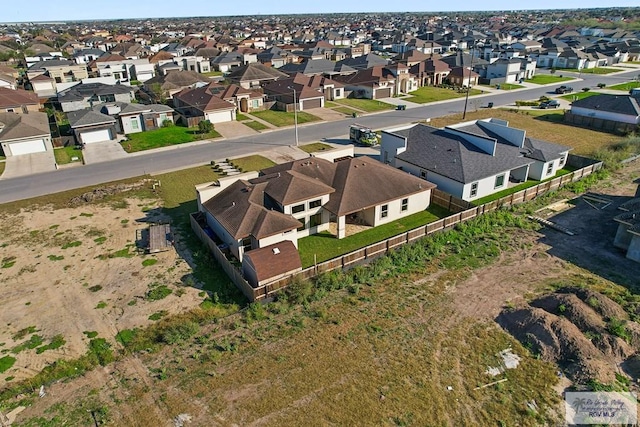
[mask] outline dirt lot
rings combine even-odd
[[[0,382],[11,376],[16,380],[32,376],[53,360],[75,358],[86,352],[89,338],[96,335],[112,342],[119,330],[152,323],[147,317],[158,312],[175,313],[195,306],[202,300],[197,289],[184,285],[190,273],[189,265],[179,257],[174,249],[153,255],[139,255],[136,251],[136,231],[147,227],[143,221],[163,219],[154,215],[155,202],[132,199],[112,205],[89,204],[72,208],[53,210],[42,208],[2,217],[3,231],[0,243],[0,258],[3,264],[0,270],[0,286],[3,296],[0,300],[0,337],[2,353],[17,358],[13,367],[0,375]],[[165,284],[173,293],[162,299],[152,301],[146,295],[151,289]],[[52,338],[60,335],[65,343],[61,347],[42,351],[34,347],[42,338],[40,346],[48,344]],[[32,346],[16,353],[16,347],[32,338]]]
[[[616,230],[611,221],[616,205],[634,195],[640,165],[638,161],[594,191],[616,203],[599,211],[580,201],[566,204],[567,210],[549,217],[578,233],[573,237],[545,228],[538,231],[513,229],[511,236],[499,236],[499,229],[482,237],[474,251],[497,245],[501,248],[487,265],[476,268],[446,269],[442,263],[429,263],[414,271],[374,283],[331,292],[305,306],[288,306],[276,302],[251,314],[243,313],[201,326],[196,335],[176,345],[166,345],[155,353],[138,353],[69,381],[51,384],[44,399],[36,399],[19,417],[32,426],[52,418],[76,425],[93,425],[87,411],[98,411],[114,425],[171,426],[178,414],[190,414],[192,426],[333,424],[338,425],[554,425],[564,418],[559,393],[571,383],[557,377],[557,365],[537,358],[499,327],[495,320],[506,307],[522,307],[562,286],[583,286],[600,291],[632,289],[640,276],[640,266],[629,262],[611,245]],[[18,279],[32,272],[17,273],[26,265],[40,263],[49,267],[39,274],[49,282],[61,281],[37,303],[42,306],[55,297],[59,305],[79,312],[80,320],[65,313],[68,324],[64,332],[52,326],[53,315],[44,322],[38,313],[25,322],[2,312],[2,322],[13,323],[2,339],[31,324],[42,330],[46,337],[61,332],[69,342],[60,348],[70,352],[75,335],[77,351],[83,351],[82,331],[92,329],[109,338],[120,328],[146,323],[148,315],[162,309],[173,312],[198,302],[195,289],[179,298],[174,294],[159,302],[146,302],[141,298],[160,274],[170,283],[178,282],[189,269],[173,252],[161,254],[157,265],[141,268],[143,257],[96,259],[99,254],[116,252],[134,241],[133,220],[144,215],[139,201],[132,201],[126,211],[105,207],[67,210],[44,215],[48,220],[26,230],[42,230],[73,228],[68,240],[82,240],[82,245],[62,250],[63,241],[45,244],[35,239],[20,245],[8,238],[2,254],[16,255],[16,265],[0,271]],[[498,362],[496,353],[510,347],[522,360],[518,367],[502,374],[508,380],[498,385],[480,389],[476,388],[494,380],[485,370]],[[100,213],[113,219],[101,224],[108,239],[100,246],[86,236]],[[10,297],[12,307],[35,307],[35,293]],[[88,263],[72,267],[74,279],[65,279],[65,261],[74,254]],[[13,236],[34,213],[27,213],[11,220]],[[103,289],[92,294],[83,284],[103,284]],[[19,353],[16,366],[26,363],[27,350]],[[49,254],[64,255],[66,259],[49,263]],[[100,301],[106,301],[109,308],[93,309]],[[40,357],[61,355],[47,350]],[[595,319],[593,324],[601,328],[603,320]],[[129,226],[123,227],[126,212]]]

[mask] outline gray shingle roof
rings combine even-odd
[[[116,120],[112,117],[108,115],[89,109],[75,111],[67,113],[67,115],[71,128],[76,128],[89,126],[103,124],[110,124],[115,123]]]
[[[640,107],[638,103],[638,99],[630,96],[603,94],[584,98],[572,102],[572,107],[577,107],[602,111],[611,112],[633,116],[640,116]]]
[[[58,96],[58,102],[66,102],[81,101],[85,99],[94,96],[117,94],[131,94],[134,90],[132,87],[119,84],[111,85],[100,83],[91,83],[85,84],[81,83],[63,91]]]
[[[460,135],[452,133],[444,129],[440,129],[422,124],[418,124],[410,128],[392,132],[407,138],[407,149],[396,156],[398,159],[462,183],[471,183],[497,174],[533,163],[535,160],[546,161],[559,158],[561,152],[569,152],[570,148],[526,137],[523,149],[514,145],[476,124],[457,128],[457,130],[482,137],[488,140],[496,140],[496,146],[495,154],[491,155],[482,150]]]
[[[0,141],[5,141],[22,138],[51,135],[48,122],[47,114],[40,112],[32,112],[20,115],[12,112],[4,112],[0,114]]]

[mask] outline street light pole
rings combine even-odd
[[[462,119],[464,120],[466,118],[467,108],[471,83],[471,75],[473,66],[473,62],[475,51],[475,43],[472,47],[470,65],[469,69],[469,73],[467,89],[466,93],[464,106],[463,115]],[[463,79],[463,83],[464,81],[464,69],[463,67],[462,73]],[[462,63],[464,67],[464,59]]]
[[[288,87],[293,90],[294,111],[294,119],[295,139],[296,147],[298,147],[299,140],[298,139],[298,130],[297,109],[297,103],[296,92],[295,88],[291,87]]]

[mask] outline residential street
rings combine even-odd
[[[135,154],[119,160],[97,163],[86,166],[59,170],[28,176],[0,180],[0,203],[4,203],[125,178],[179,169],[207,163],[211,160],[231,158],[264,151],[275,146],[295,145],[293,127],[280,130],[270,131],[246,137],[206,143],[197,143]],[[299,126],[299,143],[302,144],[326,139],[333,143],[348,142],[346,135],[349,124],[356,122],[376,129],[392,127],[429,118],[444,116],[464,111],[464,98],[434,103],[401,111],[390,111],[337,121]],[[468,111],[485,106],[492,101],[496,107],[512,104],[517,100],[536,99],[543,95],[549,95],[559,84],[537,88],[506,91],[496,94],[492,93],[469,98]],[[630,71],[609,76],[585,74],[581,75],[582,81],[573,81],[568,83],[578,92],[585,86],[597,90],[596,84],[604,82],[607,86],[634,79],[640,74],[640,69],[635,69]]]

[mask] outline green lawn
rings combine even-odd
[[[336,100],[335,102],[344,106],[350,107],[366,112],[375,112],[382,111],[391,110],[395,109],[395,105],[390,104],[377,100],[363,99],[347,98],[345,99]]]
[[[432,222],[451,214],[445,209],[436,205],[431,205],[427,210],[390,223],[366,230],[342,239],[338,239],[326,232],[301,238],[298,243],[303,269],[314,264],[314,254],[318,263],[325,261],[394,236]]]
[[[405,98],[408,102],[420,103],[420,104],[457,98],[466,97],[466,91],[459,92],[456,90],[437,87],[425,86],[410,93],[411,97]],[[483,90],[474,89],[472,88],[469,93],[470,96],[481,94]]]
[[[210,71],[212,72],[204,73],[200,73],[204,76],[209,77],[214,77],[221,76],[224,74],[220,71]]]
[[[293,112],[288,112],[272,110],[266,110],[253,112],[251,114],[277,127],[290,126],[295,124]],[[297,115],[298,124],[310,122],[321,121],[320,118],[305,112],[298,112]]]
[[[236,115],[236,120],[239,121],[251,120],[251,118],[239,112],[237,112]]]
[[[537,74],[533,78],[526,80],[526,82],[536,84],[542,85],[562,82],[571,80],[575,79],[571,77],[562,77],[554,75],[542,74]]]
[[[82,150],[74,148],[76,146],[66,146],[68,147],[54,148],[54,154],[56,163],[60,165],[75,162],[82,162],[83,157]],[[72,157],[77,157],[79,160],[72,161]]]
[[[610,86],[609,85],[608,89],[619,90],[628,92],[632,89],[636,88],[640,88],[640,82],[636,81],[630,81],[632,82],[628,82]]]
[[[325,101],[324,107],[327,108],[332,108],[337,107],[340,105],[335,102],[331,101]]]
[[[154,130],[127,135],[130,140],[121,142],[126,152],[135,152],[191,142],[199,140],[217,138],[221,136],[218,132],[214,130],[207,134],[200,134],[197,128],[188,128],[181,126],[170,126],[161,128]]]
[[[518,89],[526,87],[521,85],[515,84],[505,83],[501,83],[499,88],[501,90],[511,90]],[[489,86],[492,87],[497,87],[495,86]]]
[[[303,145],[298,147],[299,148],[304,151],[308,153],[311,153],[320,151],[329,150],[333,148],[329,145],[319,142],[315,142],[317,143],[312,143]]]
[[[572,172],[577,169],[571,167],[567,165],[565,168],[558,170],[555,176],[546,179],[542,181],[530,180],[512,187],[506,189],[482,198],[474,200],[472,203],[477,206],[497,200],[501,198],[528,188],[534,187],[542,182],[545,182],[558,177],[568,174]]]
[[[337,107],[339,108],[334,108],[334,111],[337,111],[348,116],[353,116],[354,113],[358,114],[359,112],[350,108],[346,107]]]
[[[250,128],[257,131],[261,131],[265,129],[266,129],[270,128],[262,123],[252,120],[249,121],[244,121],[242,124],[249,127]]]
[[[1,176],[5,169],[6,162],[2,161],[1,163],[0,161],[0,174]]]
[[[578,73],[604,75],[617,72],[624,71],[622,70],[613,68],[597,67],[599,68],[578,69],[558,69],[557,72],[562,72],[562,71]]]
[[[249,156],[235,159],[231,159],[230,162],[235,168],[243,172],[252,171],[259,171],[266,168],[271,167],[277,165],[274,162],[262,156],[258,155],[253,155]]]
[[[592,96],[599,95],[602,93],[596,92],[589,91],[585,92],[577,92],[564,95],[560,96],[560,98],[570,101],[573,101],[583,99]]]

